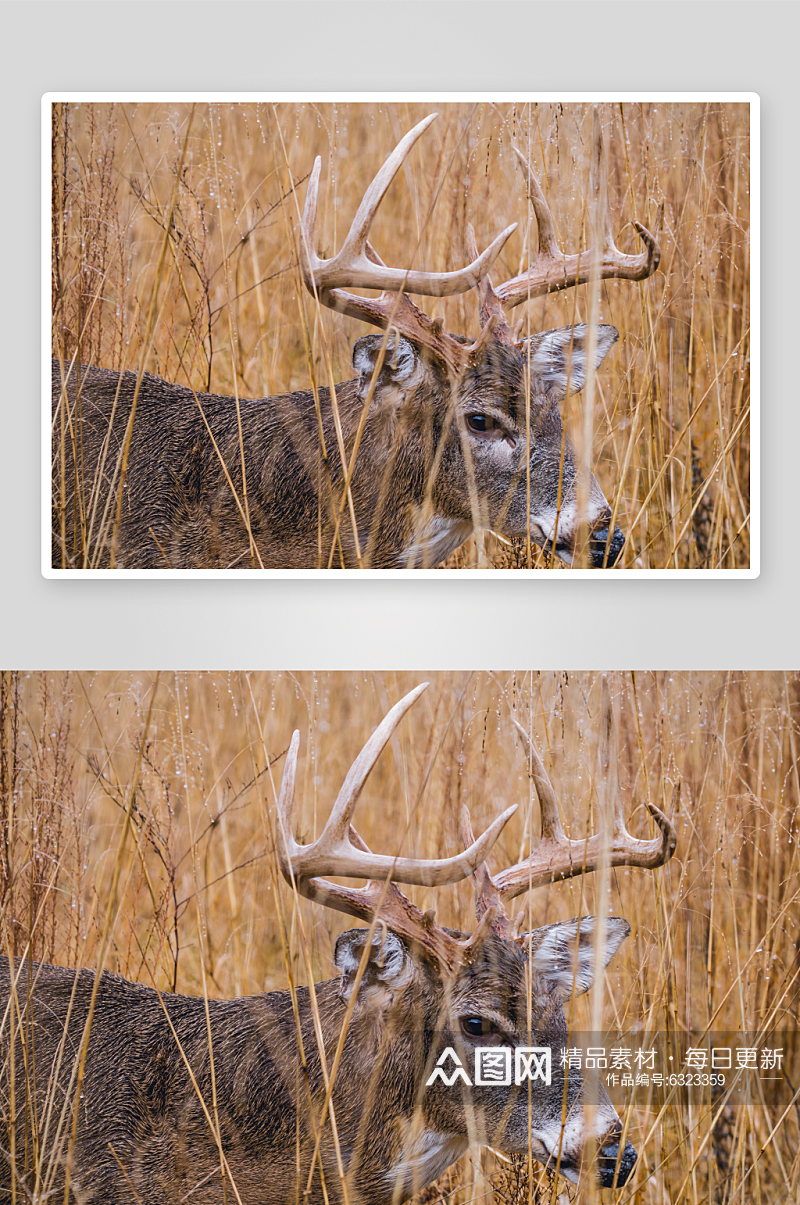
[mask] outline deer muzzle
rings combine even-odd
[[[597,1156],[598,1178],[601,1187],[606,1188],[616,1187],[624,1185],[629,1178],[636,1162],[637,1154],[630,1141],[626,1141],[621,1153],[619,1141],[622,1132],[619,1126],[608,1138],[599,1151]]]
[[[592,568],[610,568],[615,565],[621,554],[625,541],[625,537],[617,524],[611,532],[610,521],[613,515],[608,507],[592,529],[589,541],[589,551]]]

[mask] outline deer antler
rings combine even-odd
[[[428,347],[456,371],[464,367],[473,349],[441,331],[439,324],[428,318],[406,295],[411,294],[441,297],[467,292],[486,276],[517,224],[507,227],[480,256],[476,248],[472,262],[458,271],[435,273],[387,267],[367,241],[370,228],[382,199],[413,146],[436,118],[436,112],[423,120],[404,136],[387,159],[366,191],[339,253],[330,260],[322,260],[313,248],[321,165],[321,157],[316,159],[307,190],[301,229],[300,250],[301,269],[307,289],[327,307],[384,329],[390,325],[417,343]],[[364,298],[345,291],[342,286],[381,289],[383,293],[376,299]]]
[[[564,254],[558,246],[552,214],[533,168],[521,151],[514,145],[514,151],[526,176],[528,197],[533,206],[538,228],[538,254],[526,272],[500,285],[494,290],[503,307],[508,310],[534,297],[586,283],[590,279],[595,253],[591,250],[571,255]],[[638,220],[633,223],[646,249],[638,255],[628,255],[620,252],[615,245],[607,209],[604,205],[604,235],[599,267],[600,279],[616,278],[636,281],[645,279],[654,273],[660,260],[660,249],[657,239]],[[595,110],[594,120],[591,189],[601,203],[603,144],[600,122]],[[663,214],[663,202],[658,209],[656,229],[660,231]]]
[[[620,801],[615,798],[612,830],[607,840],[601,833],[585,840],[568,840],[562,826],[556,796],[539,755],[522,726],[513,720],[527,750],[531,772],[540,805],[542,840],[526,860],[492,877],[485,860],[518,805],[508,808],[475,840],[467,808],[462,809],[461,832],[465,850],[454,857],[428,860],[374,854],[350,823],[368,775],[405,714],[428,686],[423,683],[400,700],[378,725],[349,770],[321,835],[310,845],[299,845],[291,831],[300,732],[294,732],[287,756],[278,801],[278,859],[284,879],[306,898],[370,923],[376,919],[453,969],[478,947],[490,928],[503,937],[514,936],[506,907],[514,898],[534,887],[594,871],[603,857],[612,866],[636,866],[653,869],[665,863],[673,854],[677,839],[673,823],[654,805],[647,805],[662,834],[651,840],[635,839],[627,831]],[[471,937],[463,941],[435,923],[431,912],[423,914],[397,887],[397,883],[437,886],[457,882],[471,876],[475,879],[478,926]],[[320,876],[327,875],[368,879],[363,888],[344,887]]]
[[[507,808],[467,850],[450,858],[427,860],[373,854],[350,823],[366,779],[404,715],[428,686],[424,683],[400,700],[381,722],[351,766],[320,837],[310,845],[300,845],[293,838],[291,824],[300,733],[294,732],[287,756],[278,802],[279,833],[278,856],[283,877],[307,898],[369,922],[377,917],[395,932],[421,946],[449,966],[454,966],[481,941],[493,918],[493,912],[468,940],[461,941],[434,923],[430,914],[422,914],[396,886],[396,882],[435,886],[457,882],[469,877],[483,862],[518,805]],[[368,879],[365,888],[346,888],[318,876],[326,874]]]
[[[504,904],[533,887],[594,871],[605,853],[610,866],[634,866],[653,870],[668,861],[675,849],[677,837],[673,824],[654,804],[646,804],[660,831],[660,836],[649,840],[635,838],[627,831],[621,800],[615,796],[612,829],[607,839],[601,832],[585,840],[571,840],[566,837],[562,825],[556,795],[537,750],[523,727],[514,719],[514,724],[523,742],[529,758],[530,769],[540,806],[542,836],[539,845],[526,860],[493,876],[493,882]]]
[[[660,830],[660,836],[649,840],[634,838],[627,830],[620,799],[615,796],[612,829],[607,838],[602,832],[584,840],[569,840],[564,833],[556,794],[537,751],[526,731],[516,720],[512,720],[527,752],[530,770],[540,807],[541,837],[539,844],[527,859],[492,876],[485,864],[475,871],[476,913],[481,918],[491,910],[494,918],[490,923],[495,931],[505,936],[513,935],[507,908],[513,899],[533,888],[596,870],[602,858],[611,866],[634,866],[653,870],[666,863],[675,851],[677,836],[673,823],[655,805],[648,803],[647,807]],[[468,812],[464,807],[461,824],[462,840],[468,845],[473,841]]]
[[[517,146],[513,147],[526,176],[528,194],[538,222],[538,255],[527,271],[493,289],[488,273],[516,226],[516,222],[499,234],[485,251],[479,254],[471,226],[466,233],[471,263],[456,271],[440,273],[388,268],[368,242],[368,234],[381,201],[412,147],[435,119],[436,113],[429,115],[403,137],[366,190],[341,249],[332,259],[322,260],[313,247],[322,158],[317,157],[309,181],[301,227],[300,260],[305,286],[323,305],[383,329],[391,327],[432,352],[458,374],[477,358],[490,338],[511,345],[514,341],[505,312],[531,298],[587,282],[593,269],[594,251],[565,255],[558,247],[553,218],[534,170]],[[468,345],[443,332],[439,323],[428,318],[407,296],[411,294],[443,297],[465,292],[477,286],[480,292],[481,337]],[[604,233],[599,266],[600,279],[618,278],[636,281],[650,277],[659,264],[660,250],[657,239],[640,222],[633,223],[646,249],[639,255],[622,254],[616,247],[604,204]],[[591,180],[591,189],[602,202],[603,133],[595,110]],[[347,292],[343,286],[382,289],[379,298],[366,298]],[[664,204],[659,207],[656,230],[660,230]]]
[[[489,270],[507,240],[516,228],[516,223],[506,228],[474,262],[457,271],[439,273],[390,268],[378,261],[370,260],[366,254],[367,237],[378,208],[391,183],[413,147],[438,115],[433,112],[404,136],[382,166],[365,193],[340,251],[333,259],[323,260],[316,255],[313,244],[321,163],[321,157],[317,157],[308,187],[303,216],[303,270],[307,285],[312,292],[314,288],[327,292],[342,285],[396,291],[403,289],[407,293],[442,297],[470,291]]]

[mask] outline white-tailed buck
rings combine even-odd
[[[252,400],[209,395],[151,376],[53,362],[53,565],[64,568],[415,568],[440,564],[478,528],[532,540],[567,562],[602,568],[617,563],[625,541],[594,475],[581,483],[573,449],[564,432],[558,403],[580,388],[619,336],[607,324],[567,326],[523,337],[509,325],[509,310],[532,298],[587,282],[591,276],[641,281],[655,272],[661,254],[655,237],[638,222],[634,225],[645,248],[640,254],[623,254],[616,248],[606,214],[602,247],[567,256],[559,250],[551,213],[533,169],[515,147],[538,225],[538,253],[526,272],[494,288],[487,274],[516,226],[504,230],[480,256],[468,227],[469,266],[441,273],[387,268],[368,241],[370,227],[386,190],[435,113],[404,136],[366,191],[340,252],[331,259],[318,258],[314,238],[321,160],[317,158],[308,186],[298,247],[304,282],[317,302],[386,332],[360,338],[353,347],[354,378],[337,386]],[[448,334],[410,300],[409,294],[440,297],[477,290],[481,333],[473,340]],[[592,190],[603,209],[601,132],[597,121],[592,162]],[[353,294],[348,288],[382,290],[376,299]]]
[[[624,919],[607,917],[601,947],[593,916],[526,931],[508,914],[511,901],[534,887],[592,871],[597,865],[659,867],[675,850],[675,828],[656,807],[648,805],[660,832],[653,840],[633,839],[616,800],[612,830],[585,841],[566,839],[555,795],[540,758],[519,725],[541,811],[541,841],[525,861],[492,876],[484,861],[516,807],[509,808],[475,841],[466,811],[462,817],[463,853],[436,861],[373,854],[350,824],[370,769],[424,686],[397,702],[372,735],[348,772],[323,833],[311,844],[298,844],[291,823],[300,733],[292,737],[279,795],[277,849],[282,875],[299,894],[369,925],[341,933],[334,948],[337,978],[306,988],[222,1001],[161,993],[105,972],[96,993],[76,1119],[76,1078],[92,1003],[95,975],[22,961],[3,965],[2,1093],[5,1127],[0,1197],[10,1202],[12,1163],[17,1167],[16,1200],[65,1200],[65,1165],[71,1140],[71,1199],[98,1205],[240,1202],[244,1205],[283,1205],[294,1200],[372,1205],[400,1203],[435,1179],[473,1144],[485,1142],[502,1151],[526,1153],[577,1182],[587,1145],[595,1151],[590,1173],[605,1187],[628,1181],[637,1157],[603,1088],[598,1086],[591,1133],[587,1133],[581,1073],[560,1068],[558,1050],[569,1042],[563,1003],[588,988],[631,929]],[[450,1083],[433,1072],[445,1053],[471,1069],[475,1048],[499,1046],[521,1053],[553,1051],[551,1082],[508,1086]],[[470,878],[475,882],[477,926],[471,936],[442,927],[403,895],[396,883],[437,886]],[[368,880],[360,889],[333,883],[330,876]]]

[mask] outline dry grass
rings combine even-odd
[[[150,370],[172,381],[225,394],[258,397],[328,380],[323,347],[332,355],[335,380],[350,378],[350,349],[364,327],[302,301],[295,249],[298,209],[315,155],[324,157],[317,239],[324,255],[337,251],[366,185],[402,133],[433,109],[432,104],[211,105],[188,106],[176,104],[54,106],[53,352],[114,368],[138,368],[144,350]],[[600,371],[592,421],[594,470],[629,540],[623,563],[650,568],[742,568],[750,560],[749,313],[749,114],[747,105],[629,104],[603,107],[610,158],[609,203],[622,251],[638,250],[633,219],[654,227],[658,203],[666,204],[661,267],[647,283],[608,282],[602,286],[601,316],[618,327],[622,338]],[[513,220],[521,223],[493,273],[507,279],[525,267],[535,228],[509,142],[527,148],[551,203],[561,243],[569,252],[586,248],[588,159],[592,118],[589,105],[493,105],[439,104],[441,116],[413,153],[380,209],[371,237],[388,264],[446,270],[465,263],[465,223],[472,221],[481,247]],[[530,303],[525,320],[533,331],[587,318],[587,285]],[[475,336],[478,306],[472,295],[422,305],[455,333]],[[529,551],[489,537],[485,549],[495,567],[525,567]],[[148,321],[165,224],[170,232],[150,344]],[[480,561],[477,537],[451,557],[450,567],[468,567]],[[572,398],[565,419],[575,434],[585,428],[582,398]],[[180,176],[172,223],[167,222],[177,172]]]
[[[143,983],[200,995],[226,997],[286,987],[289,974],[279,936],[277,892],[289,917],[291,974],[303,979],[294,900],[275,872],[270,835],[270,813],[292,729],[301,729],[296,828],[308,837],[319,831],[349,764],[389,704],[427,676],[432,683],[376,766],[359,805],[358,827],[374,850],[432,856],[456,851],[458,807],[468,802],[477,832],[512,801],[523,805],[493,853],[493,866],[512,863],[537,835],[537,809],[509,715],[512,708],[532,724],[574,838],[593,829],[602,792],[598,755],[601,686],[597,674],[504,674],[234,674],[5,676],[2,697],[2,939],[4,948],[69,965],[94,964],[104,947],[105,965]],[[648,834],[647,799],[669,811],[675,783],[681,782],[677,854],[655,874],[635,869],[613,871],[606,900],[593,876],[534,891],[528,901],[534,926],[604,908],[631,920],[634,932],[613,961],[605,983],[604,1024],[678,1035],[713,1023],[714,1029],[755,1034],[772,1016],[772,1028],[796,1034],[798,1005],[800,679],[796,674],[610,674],[608,678],[619,724],[618,786],[635,834]],[[756,1101],[710,1116],[723,1101],[637,1092],[630,1103],[629,1134],[641,1157],[633,1181],[612,1199],[641,1205],[775,1205],[796,1200],[800,1181],[800,1133],[797,1110]],[[331,977],[333,942],[349,920],[301,900],[314,979]],[[485,1156],[499,1201],[553,1200],[565,1182],[530,1181],[523,1166],[497,1165]],[[472,929],[471,889],[464,886],[408,891],[445,924]],[[469,1198],[458,1167],[425,1195],[428,1200]],[[588,1028],[586,999],[575,1004],[574,1028]],[[113,875],[119,880],[118,910],[108,910]],[[133,822],[125,846],[120,840],[127,809]],[[588,1185],[577,1192],[580,1203],[593,1199]]]

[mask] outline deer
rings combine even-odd
[[[588,1125],[581,1071],[565,1071],[553,1056],[551,1081],[519,1086],[480,1085],[465,1073],[455,1084],[441,1069],[444,1056],[467,1068],[476,1049],[557,1052],[569,1039],[564,1004],[589,988],[631,930],[623,918],[578,917],[525,932],[525,911],[510,916],[511,901],[535,888],[608,866],[661,867],[676,850],[675,826],[653,803],[646,804],[659,832],[652,840],[631,837],[617,798],[612,825],[584,841],[567,838],[556,795],[533,741],[514,718],[541,810],[541,840],[526,859],[492,874],[485,860],[519,805],[508,806],[476,840],[466,807],[459,826],[464,851],[438,860],[372,853],[351,822],[368,775],[400,722],[428,686],[423,682],[390,708],[349,769],[320,836],[308,844],[296,839],[293,818],[300,734],[295,731],[288,749],[276,807],[275,852],[296,907],[299,896],[361,922],[337,936],[333,954],[336,977],[310,986],[223,1001],[162,992],[105,971],[73,970],[27,961],[2,964],[1,1096],[4,1114],[0,1191],[6,1201],[16,1173],[17,1200],[50,1198],[108,1205],[238,1202],[242,1205],[283,1205],[289,1200],[397,1205],[423,1189],[475,1144],[525,1154],[576,1184],[582,1174],[596,1177],[603,1188],[628,1182],[638,1158],[601,1084]],[[470,879],[475,889],[476,928],[470,935],[438,924],[432,910],[422,913],[397,884],[437,887]],[[11,1153],[30,1149],[35,1133],[42,1171],[26,1175],[12,1166]],[[367,880],[362,887],[342,885],[331,878]],[[21,1101],[27,1073],[30,1100]]]
[[[538,227],[538,251],[526,271],[494,287],[488,273],[518,225],[508,227],[479,255],[472,226],[467,228],[468,265],[446,273],[387,267],[367,239],[378,207],[409,153],[437,116],[434,112],[405,134],[367,188],[339,253],[325,260],[315,250],[314,237],[322,159],[317,157],[309,179],[299,235],[299,270],[314,303],[382,330],[356,339],[352,352],[353,378],[340,384],[252,400],[203,393],[153,376],[53,361],[52,563],[55,568],[190,569],[420,569],[439,566],[477,530],[493,530],[508,540],[526,538],[567,564],[603,569],[619,563],[626,540],[596,478],[580,464],[564,430],[559,404],[582,387],[619,337],[609,323],[578,323],[524,336],[510,325],[510,310],[537,297],[598,279],[644,280],[656,271],[661,253],[656,236],[635,221],[643,251],[624,255],[615,245],[607,209],[602,247],[568,255],[560,250],[550,209],[530,161],[514,146]],[[475,290],[481,327],[475,339],[449,334],[414,303],[410,295],[443,298]],[[601,197],[603,143],[600,122],[595,121],[590,188]],[[355,294],[352,289],[381,290],[376,298]]]

